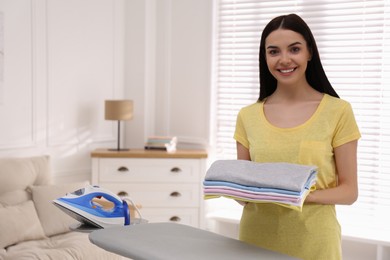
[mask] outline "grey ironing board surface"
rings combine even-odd
[[[275,259],[294,259],[294,258],[284,255],[247,244],[243,242],[207,231],[180,224],[170,223],[151,223],[147,224],[143,224],[109,228],[97,230],[90,233],[89,238],[92,243],[108,251],[136,260],[220,260],[247,260],[251,259],[255,260],[264,259],[270,260]]]

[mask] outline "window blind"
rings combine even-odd
[[[351,103],[362,135],[359,141],[358,156],[359,200],[351,206],[338,206],[339,218],[345,228],[364,236],[363,230],[383,230],[390,226],[387,221],[390,217],[390,55],[390,23],[389,0],[328,0],[308,1],[216,0],[216,12],[214,60],[214,130],[216,159],[236,159],[236,146],[233,137],[237,113],[241,107],[256,102],[259,94],[258,51],[262,29],[273,18],[281,14],[296,13],[304,19],[312,30],[317,43],[323,65],[330,81],[340,96]]]

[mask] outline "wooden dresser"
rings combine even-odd
[[[149,150],[110,151],[106,149],[97,149],[91,153],[92,161],[92,184],[102,187],[122,196],[128,196],[137,204],[142,205],[141,212],[144,218],[151,222],[176,222],[200,228],[204,227],[204,218],[203,191],[202,184],[206,170],[206,166],[207,152],[202,150],[179,150],[173,153],[169,153],[165,151]]]

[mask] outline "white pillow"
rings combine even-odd
[[[29,200],[31,200],[31,195],[28,191],[24,190],[13,190],[15,191],[11,191],[1,194],[0,195],[0,204],[2,204],[4,206],[9,206],[16,205],[20,204]]]
[[[52,201],[59,198],[64,196],[68,193],[78,190],[78,189],[86,187],[90,182],[86,181],[85,182],[81,182],[66,184],[51,185],[39,186],[31,186],[30,188],[32,192],[32,198],[35,204],[36,209],[44,231],[47,236],[52,236],[58,234],[64,233],[70,231],[69,226],[77,222],[78,221],[68,215],[53,204]]]
[[[11,245],[21,242],[29,240],[44,239],[45,235],[38,217],[36,210],[32,201],[30,200],[17,205],[11,206],[0,207],[0,248],[4,248]]]

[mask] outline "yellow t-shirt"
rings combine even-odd
[[[308,165],[316,165],[318,169],[316,189],[324,189],[337,186],[337,172],[334,157],[334,148],[360,138],[360,133],[350,104],[344,100],[325,94],[317,109],[310,119],[303,124],[292,128],[279,128],[270,124],[265,117],[263,110],[263,101],[242,108],[238,114],[234,139],[249,149],[251,160],[258,162],[285,162]],[[336,217],[335,206],[331,205],[305,204],[301,212],[293,210],[273,204],[262,204],[248,203],[244,208],[240,226],[240,239],[246,242],[303,259],[312,260],[318,260],[322,259],[333,260],[341,259],[341,250],[340,246],[341,236],[340,227]]]

